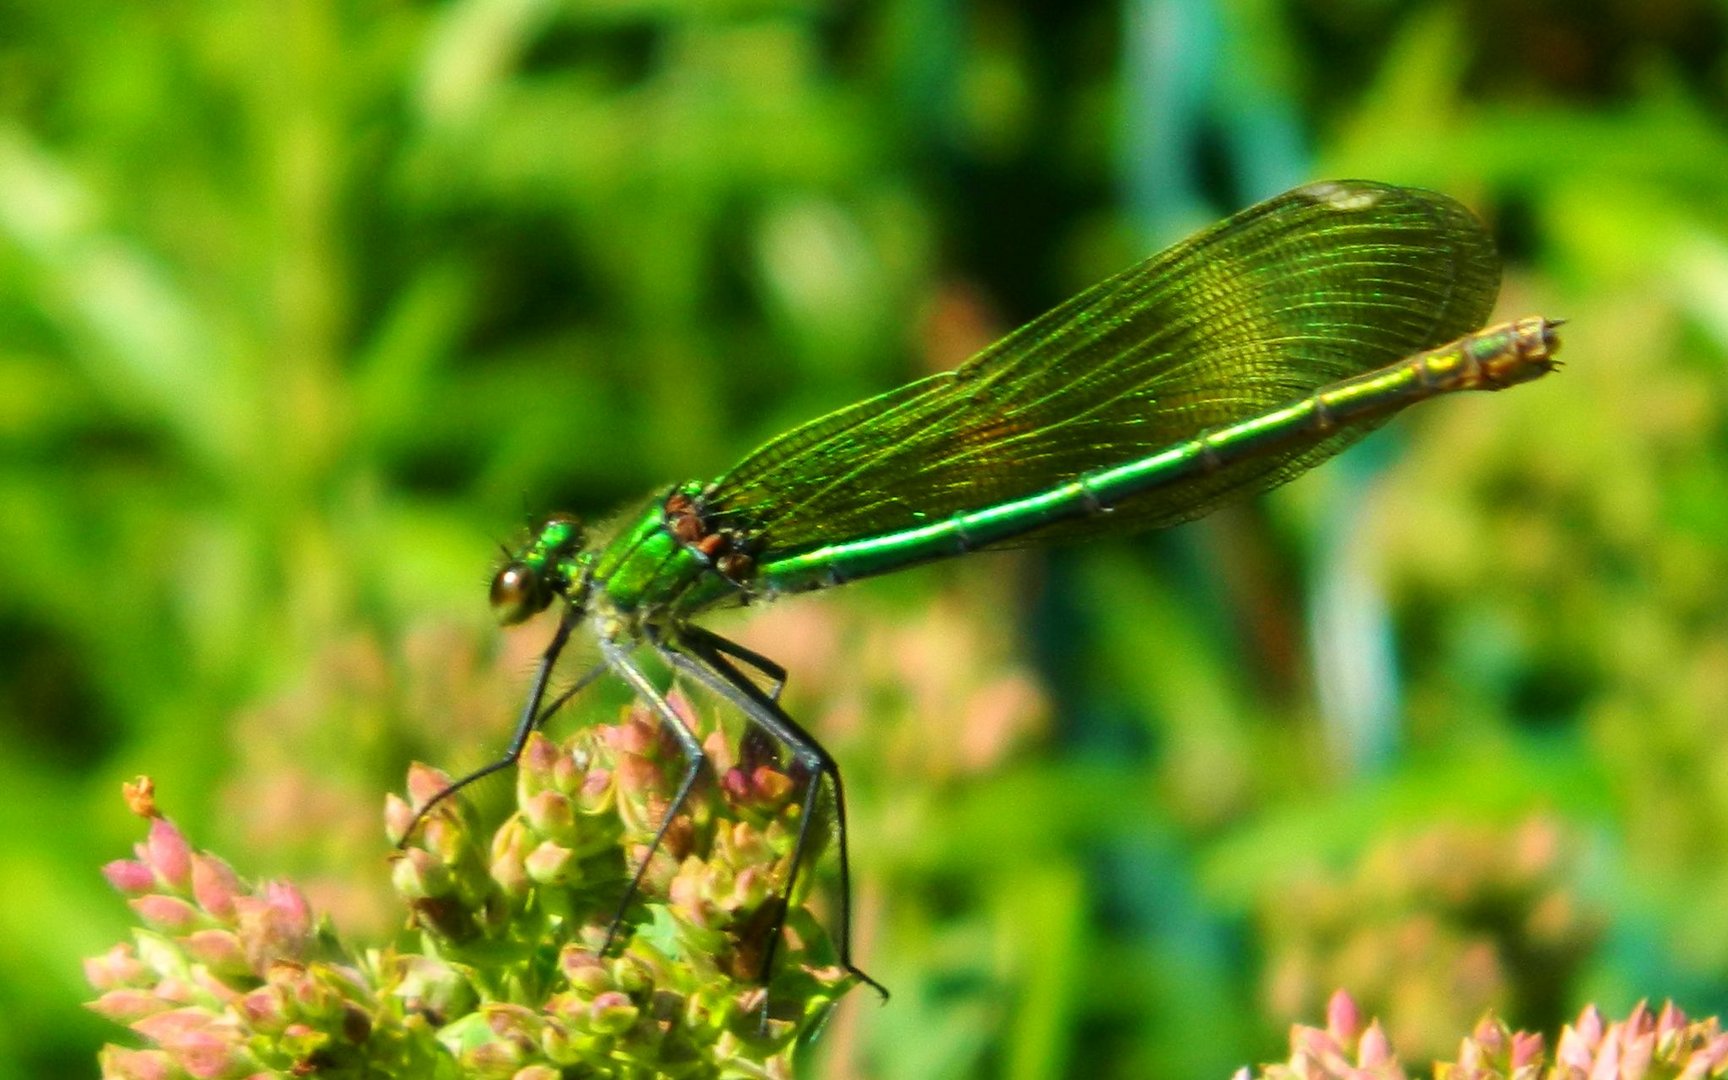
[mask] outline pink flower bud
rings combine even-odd
[[[526,895],[533,883],[525,864],[525,857],[519,850],[509,850],[495,856],[488,869],[489,874],[507,896],[518,899]]]
[[[159,980],[153,989],[156,996],[165,1002],[177,1006],[201,1004],[199,987],[188,979],[175,975],[165,977]]]
[[[1305,1041],[1304,1051],[1317,1061],[1326,1075],[1346,1075],[1352,1065],[1343,1047],[1339,1046],[1327,1033],[1318,1029],[1307,1029],[1307,1034],[1314,1037]]]
[[[606,731],[606,741],[621,755],[644,756],[651,755],[658,745],[658,731],[653,723],[632,722]]]
[[[1377,1069],[1391,1064],[1395,1059],[1390,1042],[1378,1020],[1371,1023],[1361,1037],[1358,1053],[1358,1063],[1362,1068]]]
[[[200,853],[191,857],[191,883],[192,893],[199,906],[212,917],[227,922],[232,921],[235,913],[235,897],[244,891],[236,874],[226,862],[214,856]]]
[[[621,1034],[634,1026],[640,1014],[640,1010],[626,994],[616,991],[607,991],[598,995],[590,1006],[590,1024],[594,1031],[606,1034]]]
[[[169,1004],[147,989],[126,988],[107,991],[95,1001],[87,1004],[88,1009],[111,1020],[123,1024],[131,1024],[169,1008]]]
[[[574,812],[569,800],[564,796],[554,791],[546,790],[533,795],[522,801],[523,815],[531,826],[541,834],[558,839],[567,838],[573,830]]]
[[[1482,1049],[1483,1053],[1495,1058],[1504,1051],[1510,1034],[1503,1024],[1490,1016],[1482,1019],[1477,1025],[1470,1037],[1473,1043]]]
[[[207,1010],[196,1007],[184,1007],[160,1012],[139,1020],[130,1025],[133,1030],[169,1049],[176,1043],[192,1034],[207,1029],[217,1018]]]
[[[661,771],[647,758],[635,755],[621,757],[615,766],[614,773],[620,793],[632,796],[639,802],[643,794],[652,792],[661,786]]]
[[[743,770],[735,767],[727,770],[721,775],[721,786],[726,796],[735,803],[743,803],[750,799],[752,791],[750,781]]]
[[[1648,1001],[1645,999],[1638,1002],[1624,1023],[1627,1039],[1641,1035],[1648,1031],[1654,1030],[1655,1021],[1648,1007]]]
[[[1713,1069],[1708,1052],[1704,1049],[1694,1052],[1686,1061],[1685,1067],[1678,1075],[1677,1080],[1705,1080],[1712,1075]]]
[[[409,801],[417,808],[423,808],[433,799],[449,787],[451,779],[445,772],[415,761],[410,767],[407,779],[407,790],[409,794]]]
[[[1629,1078],[1640,1078],[1646,1076],[1654,1057],[1656,1038],[1651,1020],[1652,1029],[1629,1039],[1625,1040],[1620,1075]]]
[[[613,775],[610,769],[596,767],[582,775],[581,782],[577,790],[580,803],[585,811],[592,812],[605,807],[612,785]]]
[[[1524,1032],[1517,1032],[1512,1037],[1511,1064],[1514,1070],[1539,1063],[1545,1054],[1545,1039],[1539,1034]]]
[[[597,955],[576,945],[566,945],[560,955],[560,965],[566,979],[573,989],[589,997],[612,988],[612,980],[605,966]]]
[[[153,978],[153,973],[137,956],[130,944],[118,944],[101,956],[89,958],[84,961],[84,969],[86,978],[93,988],[102,991],[131,987],[146,986]]]
[[[1687,1021],[1684,1013],[1674,1005],[1673,1000],[1668,1000],[1664,1005],[1659,1015],[1657,1023],[1657,1029],[1659,1036],[1664,1036],[1682,1029],[1686,1026]]]
[[[538,784],[544,785],[551,782],[556,765],[562,755],[554,742],[537,731],[530,735],[519,761],[519,770],[524,777],[532,776]]]
[[[326,1047],[331,1040],[326,1033],[305,1022],[295,1022],[289,1024],[281,1033],[279,1037],[280,1048],[295,1058],[303,1061],[311,1058]]]
[[[680,690],[674,689],[667,694],[667,702],[674,713],[687,729],[695,730],[701,726],[696,717],[695,712],[687,697]],[[648,709],[642,708],[639,712],[643,722],[655,723],[656,717]]]
[[[524,860],[524,868],[530,879],[541,885],[555,885],[564,884],[574,860],[574,854],[572,850],[547,840],[536,847]]]
[[[310,913],[303,896],[296,889],[284,882],[272,882],[264,885],[261,896],[240,896],[235,898],[236,925],[239,936],[253,967],[260,969],[280,960],[295,960],[303,955],[310,944]]]
[[[1359,1008],[1351,996],[1342,989],[1337,989],[1330,998],[1327,1009],[1327,1029],[1335,1039],[1344,1044],[1349,1044],[1355,1040],[1360,1030],[1361,1020]]]
[[[525,1049],[509,1041],[496,1041],[469,1047],[461,1052],[459,1062],[464,1075],[483,1076],[501,1075],[519,1067]]]
[[[580,763],[568,755],[560,755],[553,767],[553,785],[558,791],[567,792],[574,790],[582,783],[589,770],[586,764]]]
[[[310,905],[304,894],[290,882],[283,879],[264,883],[264,896],[279,924],[282,933],[297,939],[310,937],[313,919]]]
[[[1718,1069],[1728,1058],[1728,1034],[1719,1035],[1712,1039],[1702,1052],[1706,1057],[1712,1070]]]
[[[136,895],[149,891],[156,886],[155,875],[151,868],[141,862],[129,860],[115,860],[102,867],[102,872],[112,886],[123,894]]]
[[[733,883],[733,902],[736,909],[753,909],[765,901],[772,892],[773,886],[772,876],[759,865],[748,865],[738,872]]]
[[[172,1080],[180,1071],[167,1054],[160,1050],[138,1050],[109,1045],[104,1047],[100,1055],[101,1075],[108,1080]]]
[[[128,902],[135,912],[153,927],[172,933],[185,933],[199,922],[199,913],[190,903],[179,898],[158,894],[152,894],[134,898]]]
[[[716,730],[709,733],[702,743],[703,750],[715,772],[723,775],[737,766],[732,748],[723,731]]]
[[[392,867],[392,884],[400,896],[411,901],[446,895],[452,888],[448,870],[435,856],[419,848],[409,848],[396,858]]]
[[[1606,1077],[1618,1077],[1620,1073],[1620,1064],[1622,1055],[1621,1026],[1616,1024],[1609,1027],[1597,1049],[1593,1063],[1592,1075]]]
[[[296,1015],[319,1012],[326,999],[323,989],[309,971],[297,963],[283,962],[271,965],[266,975],[267,982],[277,988],[286,1006]]]
[[[1569,1025],[1562,1029],[1555,1056],[1556,1063],[1567,1068],[1579,1070],[1582,1075],[1587,1073],[1593,1059],[1593,1050],[1576,1028]]]
[[[756,801],[768,807],[777,807],[782,804],[793,790],[794,784],[791,778],[780,772],[764,765],[756,768],[751,778]]]
[[[528,1049],[536,1043],[544,1022],[537,1012],[523,1006],[499,1003],[484,1007],[484,1017],[488,1027],[497,1038],[514,1041]]]
[[[706,926],[707,922],[704,916],[705,879],[700,874],[680,871],[671,881],[668,892],[668,897],[674,908],[682,912],[699,926]]]
[[[273,985],[266,985],[246,994],[235,1006],[240,1015],[254,1028],[263,1033],[269,1034],[282,1031],[287,1025],[289,1018],[281,989]]]
[[[392,844],[401,844],[405,839],[416,818],[416,811],[407,801],[390,792],[386,797],[385,816],[386,835]]]
[[[185,938],[184,943],[188,955],[195,961],[206,966],[217,974],[230,976],[250,974],[253,970],[238,936],[231,931],[222,929],[206,929],[193,932]]]
[[[196,1080],[214,1080],[235,1075],[248,1064],[248,1058],[238,1038],[214,1031],[203,1031],[189,1034],[172,1046],[164,1046],[178,1061],[187,1074]]]
[[[190,879],[190,865],[191,849],[184,836],[168,819],[159,817],[151,820],[149,831],[145,844],[145,858],[164,884],[178,891],[187,889]]]

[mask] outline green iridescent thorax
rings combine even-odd
[[[691,601],[714,590],[696,588],[707,578],[718,578],[710,560],[672,534],[666,508],[666,499],[677,492],[690,493],[701,488],[692,482],[653,499],[636,517],[626,520],[625,527],[596,553],[592,569],[597,599],[601,598],[617,612],[653,615],[662,611],[686,613],[703,604]]]

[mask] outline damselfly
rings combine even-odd
[[[704,768],[704,750],[638,663],[640,650],[657,651],[675,672],[721,697],[790,752],[805,777],[800,826],[780,895],[789,897],[803,866],[824,781],[832,783],[841,891],[839,950],[848,970],[881,989],[852,964],[844,791],[836,761],[778,702],[787,673],[773,661],[704,628],[696,619],[711,609],[827,587],[951,556],[1174,525],[1284,482],[1338,452],[1407,405],[1453,390],[1498,390],[1552,371],[1556,322],[1535,316],[1479,331],[1498,293],[1499,261],[1484,227],[1458,203],[1440,193],[1348,180],[1309,185],[1260,203],[1093,287],[1009,335],[959,367],[833,412],[770,441],[717,479],[682,482],[657,493],[610,536],[597,539],[570,516],[554,517],[495,574],[490,601],[501,624],[516,624],[562,600],[563,608],[504,757],[451,785],[420,810],[518,759],[530,732],[558,705],[606,671],[618,676],[655,711],[682,746],[687,766],[649,854],[657,848]],[[572,634],[584,623],[597,641],[601,662],[545,709],[549,676]],[[772,964],[778,926],[761,960],[764,981]],[[643,858],[624,897],[627,906],[649,861]]]

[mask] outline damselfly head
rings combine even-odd
[[[489,597],[492,610],[500,625],[508,626],[520,623],[545,609],[551,602],[553,592],[542,575],[526,563],[515,561],[504,565],[492,579]]]
[[[494,576],[490,588],[490,605],[499,623],[506,626],[520,623],[546,609],[561,590],[568,561],[581,550],[586,541],[586,533],[579,520],[572,516],[560,514],[548,518],[533,538],[519,554],[511,555]]]

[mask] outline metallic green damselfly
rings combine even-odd
[[[962,554],[1174,525],[1284,482],[1341,450],[1407,405],[1453,390],[1500,390],[1552,371],[1556,322],[1534,316],[1481,331],[1498,291],[1500,265],[1487,231],[1462,206],[1440,193],[1350,180],[1309,185],[1258,204],[1091,288],[994,344],[952,372],[931,376],[809,422],[764,445],[718,479],[674,484],[602,540],[569,516],[554,517],[496,573],[490,601],[501,624],[516,624],[564,600],[506,756],[451,785],[421,809],[518,759],[530,732],[564,701],[605,672],[615,673],[652,707],[681,745],[687,766],[648,855],[660,844],[704,767],[703,748],[635,659],[643,647],[659,653],[675,672],[721,697],[789,752],[805,776],[801,818],[780,895],[792,895],[824,781],[832,783],[840,878],[840,955],[847,970],[882,990],[852,964],[844,789],[835,760],[779,704],[785,669],[693,621],[708,609],[763,601]],[[572,632],[585,621],[597,640],[601,662],[544,709],[549,677]],[[611,943],[649,861],[642,859],[607,936]],[[776,926],[760,968],[766,981],[780,932]]]

